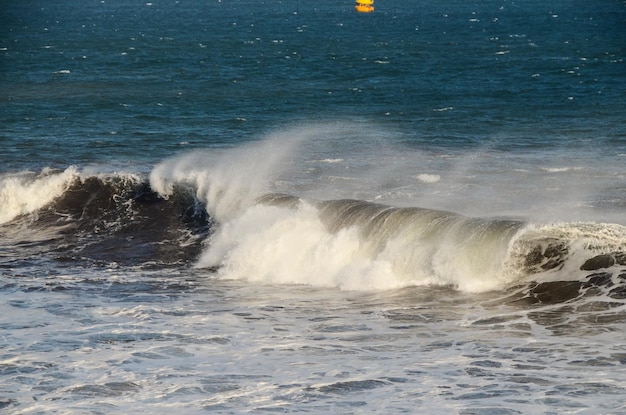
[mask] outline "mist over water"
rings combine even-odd
[[[219,150],[176,157],[179,170],[198,175],[201,169],[224,175],[223,182],[230,180],[240,193],[246,186],[251,193],[280,192],[319,199],[351,198],[402,205],[448,210],[473,216],[516,216],[535,221],[606,221],[623,223],[620,201],[624,195],[620,184],[624,176],[619,167],[623,158],[621,154],[602,154],[601,150],[588,149],[582,153],[577,149],[547,148],[540,152],[509,152],[488,140],[480,147],[448,148],[435,142],[422,146],[408,145],[404,140],[406,134],[374,124],[345,121],[333,121],[279,129],[258,137],[258,144],[233,150]],[[157,178],[162,170],[177,163],[167,160],[152,173],[154,187],[158,187]]]

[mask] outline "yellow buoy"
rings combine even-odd
[[[374,0],[356,0],[356,3],[355,8],[357,12],[366,13],[373,12],[374,10]]]

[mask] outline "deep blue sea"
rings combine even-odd
[[[353,1],[153,0],[31,0],[3,3],[0,12],[0,410],[12,414],[247,413],[384,414],[623,414],[626,410],[626,136],[626,3],[622,0],[517,0],[376,0],[374,13],[356,13]]]

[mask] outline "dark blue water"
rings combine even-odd
[[[218,2],[167,1],[151,2],[138,1],[34,2],[6,7],[2,14],[2,157],[4,170],[19,170],[23,166],[60,166],[98,161],[152,162],[185,148],[201,148],[255,139],[262,132],[287,123],[333,119],[375,122],[402,131],[402,141],[418,146],[475,146],[490,139],[503,148],[568,146],[592,139],[595,146],[615,147],[624,144],[624,80],[625,10],[623,2],[464,2],[458,1],[424,2],[406,1],[380,2],[375,13],[364,15],[355,13],[351,2],[228,1]],[[59,157],[59,145],[67,150]]]
[[[250,412],[487,414],[623,414],[626,304],[626,5],[623,1],[376,0],[375,13],[357,14],[352,1],[153,0],[30,1],[3,3],[0,16],[0,408],[16,414],[67,411],[85,413],[241,413]]]

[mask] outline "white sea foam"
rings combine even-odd
[[[424,183],[435,183],[439,182],[441,178],[440,175],[436,174],[420,174],[416,176],[415,177],[415,178]]]
[[[326,158],[328,159],[317,160],[317,162],[322,163],[340,163],[344,161],[344,159],[342,158]]]
[[[573,170],[581,170],[581,168],[571,167],[543,167],[545,168],[541,168],[541,170],[549,173],[558,173],[567,172]]]
[[[25,172],[14,174],[7,174],[0,176],[0,223],[4,223],[9,221],[20,215],[33,212],[41,208],[52,201],[63,193],[72,180],[78,177],[78,173],[76,167],[71,167],[62,172],[54,172],[44,171],[40,174],[36,174]]]
[[[562,205],[574,206],[587,195],[587,189],[562,181],[551,181],[554,170],[527,170],[525,160],[502,160],[487,151],[442,160],[379,145],[378,137],[385,134],[366,126],[351,125],[347,127],[309,125],[271,134],[264,140],[235,149],[182,155],[168,160],[155,167],[150,177],[152,188],[167,197],[178,186],[190,186],[219,225],[197,263],[197,267],[219,267],[221,277],[278,283],[301,284],[349,289],[388,289],[412,285],[448,285],[475,292],[501,288],[524,275],[524,258],[533,247],[531,237],[514,237],[515,230],[484,232],[498,221],[473,219],[469,216],[498,216],[502,210],[525,216],[529,222],[544,223],[563,216]],[[463,213],[451,214],[442,225],[439,218],[419,224],[412,218],[399,228],[381,228],[379,237],[368,234],[372,226],[366,221],[333,229],[320,210],[319,200],[346,199],[372,200],[404,206],[420,206]],[[257,203],[257,198],[268,192],[290,193],[310,200],[298,208]],[[584,239],[554,230],[547,238],[561,238],[568,247],[568,259],[578,252],[574,267],[578,268],[594,252],[576,250],[574,245]],[[365,146],[355,147],[350,140],[373,131],[376,150],[375,158]],[[536,212],[530,209],[531,201],[542,209]],[[415,169],[428,169],[429,173],[417,173]],[[602,240],[603,247],[612,243]],[[445,170],[446,181],[440,180]],[[549,190],[537,193],[537,188]]]
[[[224,225],[212,239],[206,251],[197,263],[199,267],[222,265],[220,273],[223,277],[271,283],[304,284],[321,287],[336,287],[355,290],[384,289],[399,287],[411,283],[394,277],[390,261],[368,258],[356,229],[347,229],[334,234],[327,231],[314,208],[307,206],[295,211],[290,209],[264,206],[255,206],[250,208],[240,217]]]
[[[206,250],[197,263],[197,267],[220,267],[221,277],[273,283],[304,284],[321,287],[337,287],[349,290],[385,290],[414,285],[451,285],[466,291],[483,291],[502,287],[514,274],[505,274],[503,270],[508,251],[508,242],[515,232],[514,228],[500,227],[496,224],[488,231],[485,223],[450,213],[424,210],[396,209],[359,201],[333,201],[320,204],[303,202],[298,208],[287,206],[250,205],[239,215],[222,224],[207,245]]]
[[[520,231],[510,244],[508,258],[505,264],[509,272],[518,274],[521,278],[529,277],[542,282],[548,281],[585,280],[589,273],[581,269],[586,260],[601,255],[622,252],[626,244],[626,227],[618,224],[606,223],[578,222],[561,223],[535,224],[530,224]],[[534,247],[540,247],[544,250],[549,246],[561,252],[552,259],[560,262],[560,266],[537,269],[538,273],[529,273],[526,266],[529,252]]]

